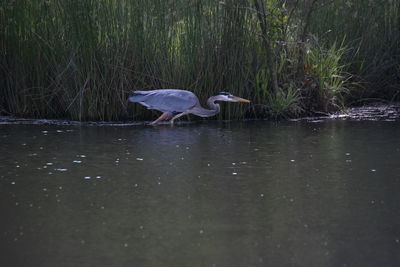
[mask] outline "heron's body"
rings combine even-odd
[[[162,90],[140,91],[133,91],[133,95],[128,98],[132,102],[137,102],[143,105],[149,109],[153,109],[165,112],[178,113],[183,112],[193,107],[199,103],[197,96],[193,93],[189,91],[173,89],[164,89]]]
[[[129,97],[129,101],[136,102],[141,104],[149,109],[155,109],[164,113],[156,120],[151,124],[154,124],[162,120],[167,119],[174,114],[178,114],[171,119],[171,123],[173,123],[175,119],[187,114],[193,114],[202,117],[208,117],[216,115],[220,110],[220,106],[214,102],[216,101],[243,102],[250,102],[247,100],[233,96],[231,94],[223,92],[209,98],[207,102],[210,109],[206,109],[202,107],[196,95],[190,91],[175,89],[158,89],[160,90],[140,91],[135,91],[131,92],[131,96]]]

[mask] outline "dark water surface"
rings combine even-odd
[[[325,121],[320,123],[298,122],[270,123],[266,122],[220,123],[214,122],[152,127],[139,126],[121,127],[106,126],[0,125],[0,266],[246,266],[400,266],[400,122],[371,122]]]

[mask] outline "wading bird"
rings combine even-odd
[[[153,125],[163,120],[166,120],[173,116],[169,123],[173,124],[175,120],[183,115],[192,114],[202,117],[208,117],[216,115],[220,112],[220,105],[215,103],[215,101],[238,102],[248,103],[251,101],[238,97],[232,95],[232,94],[225,92],[221,92],[209,98],[207,102],[209,109],[203,108],[200,103],[196,95],[190,91],[174,89],[158,89],[160,90],[140,91],[132,91],[128,100],[132,102],[136,102],[141,104],[149,109],[157,110],[163,112],[161,116],[151,123]]]

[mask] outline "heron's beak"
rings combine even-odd
[[[236,97],[234,98],[235,102],[251,103],[250,102],[249,100],[238,97]]]

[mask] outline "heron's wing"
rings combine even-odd
[[[170,113],[179,112],[183,112],[193,107],[199,103],[198,99],[195,94],[189,91],[184,90],[170,89],[159,89],[161,90],[141,91],[133,91],[131,96],[129,97],[129,101],[133,102],[137,102],[145,106],[149,109],[155,109],[164,112],[172,112]]]

